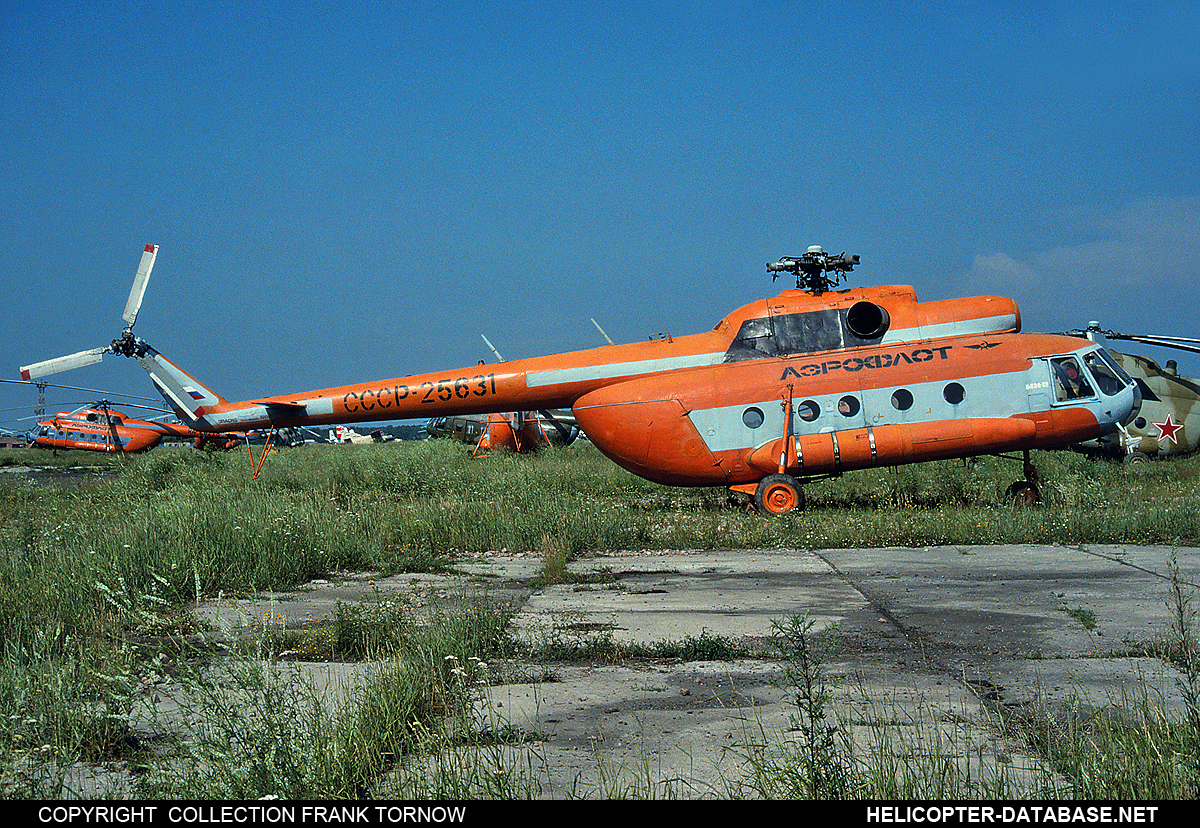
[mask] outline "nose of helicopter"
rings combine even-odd
[[[1133,403],[1130,409],[1130,413],[1123,419],[1122,424],[1127,425],[1139,416],[1141,407],[1143,402],[1143,395],[1140,387],[1135,381],[1132,386],[1133,390]]]
[[[1092,406],[1093,411],[1107,435],[1122,430],[1138,416],[1142,402],[1142,392],[1135,382],[1127,386],[1099,406]]]
[[[672,399],[656,377],[645,381],[635,380],[596,390],[579,399],[573,408],[578,425],[599,450],[620,466],[644,478],[668,485],[717,485],[725,482],[725,474],[688,417],[685,409],[677,399]]]

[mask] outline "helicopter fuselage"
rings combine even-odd
[[[866,467],[1061,446],[1109,433],[1131,416],[1139,401],[1136,386],[1098,347],[1069,337],[1020,333],[1020,314],[1012,299],[989,296],[919,303],[911,286],[821,291],[790,290],[735,310],[708,332],[445,371],[240,402],[225,401],[145,344],[138,358],[176,413],[200,432],[561,408],[570,408],[590,440],[613,461],[644,478],[675,485],[746,485],[775,472],[807,477]],[[1085,374],[1086,393],[1062,390],[1058,376],[1068,367]]]
[[[158,445],[165,437],[194,438],[201,436],[191,429],[166,423],[146,421],[128,418],[119,411],[108,409],[85,408],[71,412],[59,412],[52,418],[39,422],[31,437],[34,446],[51,449],[99,451],[109,453],[133,453],[148,450]]]

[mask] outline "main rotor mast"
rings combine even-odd
[[[767,264],[767,271],[774,274],[773,281],[783,272],[796,274],[796,289],[808,290],[815,294],[819,294],[831,289],[845,278],[845,274],[859,264],[860,258],[858,254],[826,254],[820,246],[810,246],[804,255],[797,257],[783,257],[778,261]]]

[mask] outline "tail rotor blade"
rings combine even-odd
[[[26,366],[22,366],[20,370],[22,379],[28,380],[98,363],[110,348],[102,347],[79,352],[66,356],[52,359]]]
[[[158,250],[158,245],[146,244],[144,251],[127,303],[123,316],[127,326],[131,328],[135,322],[138,314]]]

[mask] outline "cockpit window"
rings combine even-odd
[[[1126,372],[1118,361],[1111,355],[1109,351],[1103,349],[1097,352],[1104,361],[1126,385],[1132,384],[1133,380],[1130,375]]]
[[[1074,356],[1067,356],[1054,358],[1050,360],[1052,368],[1057,398],[1060,402],[1088,397],[1094,397],[1095,393]]]
[[[1101,357],[1101,352],[1093,351],[1084,355],[1084,363],[1092,375],[1101,392],[1106,396],[1110,396],[1118,392],[1125,385],[1121,379]]]

